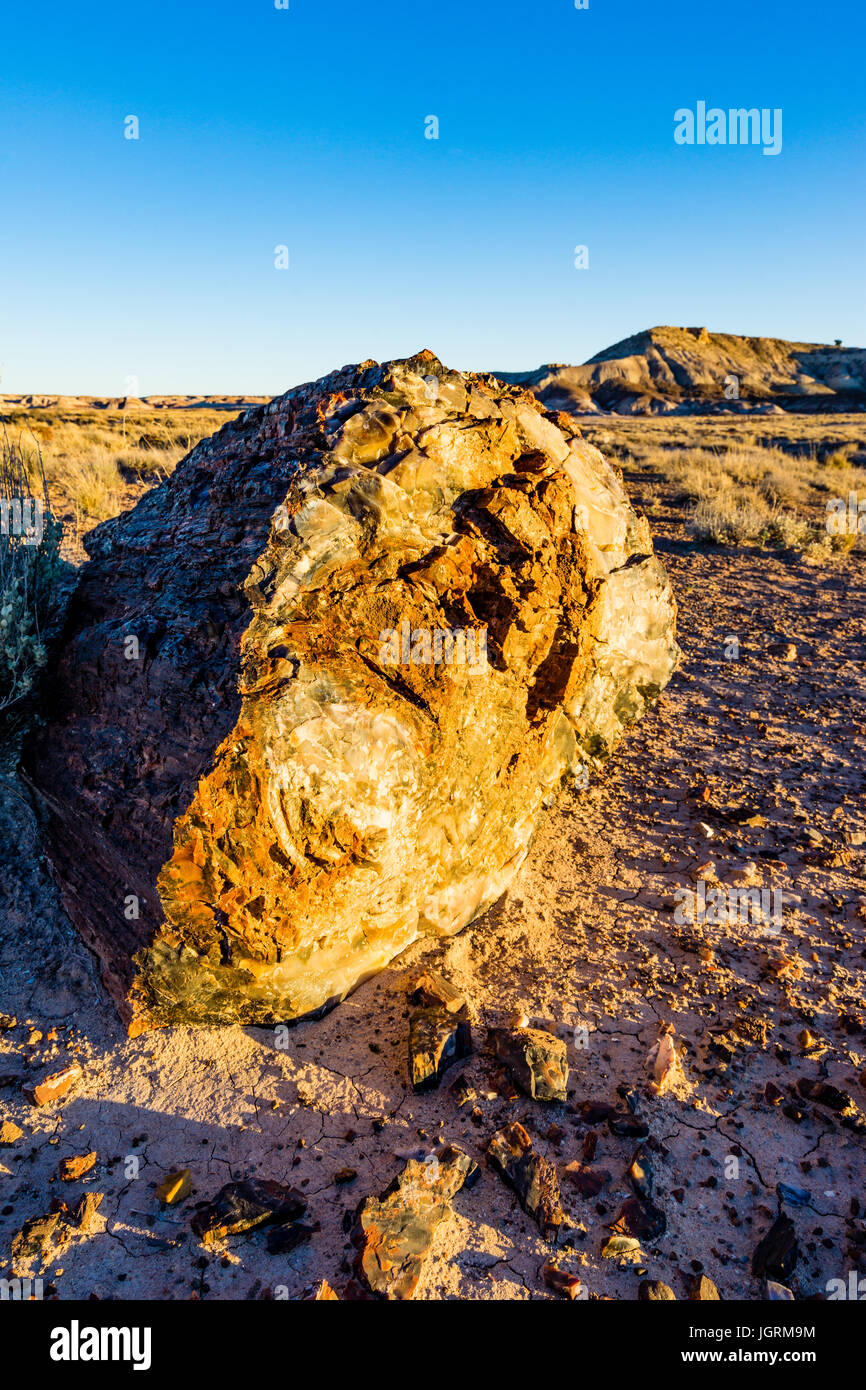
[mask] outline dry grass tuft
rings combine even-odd
[[[829,428],[827,422],[792,419],[777,427],[781,434],[775,441],[756,437],[753,427],[702,420],[627,423],[611,422],[584,431],[619,463],[647,496],[650,515],[660,510],[660,489],[681,515],[686,534],[699,541],[725,545],[752,545],[799,551],[818,563],[864,547],[865,538],[856,534],[830,535],[827,525],[827,502],[854,493],[866,499],[866,470],[857,465],[862,456],[863,421],[855,421],[848,437],[826,443],[818,431]],[[832,423],[832,429],[842,434],[845,424]]]
[[[19,725],[37,684],[39,673],[46,659],[45,633],[57,611],[58,585],[65,566],[60,558],[61,525],[52,517],[39,449],[27,450],[4,435],[0,439],[0,727],[5,734]]]

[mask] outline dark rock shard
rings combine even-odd
[[[612,1174],[601,1166],[577,1162],[566,1165],[564,1172],[569,1181],[576,1187],[581,1196],[588,1199],[596,1197],[608,1184],[612,1178]]]
[[[564,1041],[543,1030],[524,1028],[496,1028],[490,1030],[497,1058],[502,1062],[517,1085],[528,1095],[537,1100],[564,1102],[567,1098],[566,1086],[569,1072]]]
[[[797,1090],[801,1097],[823,1106],[836,1113],[842,1113],[854,1107],[854,1103],[850,1095],[827,1082],[801,1079],[797,1083]]]
[[[786,1283],[796,1266],[799,1256],[799,1249],[794,1225],[791,1219],[782,1213],[776,1219],[755,1250],[752,1261],[752,1273],[757,1277],[767,1277],[779,1283]]]
[[[633,1086],[627,1083],[622,1083],[617,1086],[617,1092],[621,1099],[624,1100],[629,1111],[633,1114],[637,1113],[640,1100],[639,1094]]]
[[[414,1092],[424,1092],[437,1087],[448,1067],[467,1056],[471,1049],[471,1031],[468,1019],[460,1017],[442,1006],[415,1009],[410,1016],[408,1052],[409,1078]]]
[[[437,1227],[448,1214],[453,1197],[464,1185],[471,1186],[478,1177],[478,1166],[464,1151],[448,1144],[422,1160],[412,1159],[379,1198],[369,1197],[359,1205],[351,1239],[356,1247],[355,1270],[357,1288],[346,1289],[348,1298],[362,1296],[364,1291],[387,1300],[407,1300],[414,1296]]]
[[[598,1140],[599,1136],[597,1131],[590,1131],[583,1137],[582,1150],[582,1156],[584,1163],[591,1163],[595,1157],[598,1145]]]
[[[307,1201],[298,1190],[271,1180],[246,1179],[239,1182],[226,1184],[212,1201],[203,1205],[191,1220],[192,1231],[207,1245],[264,1225],[280,1224],[295,1220],[306,1211]]]
[[[779,1198],[790,1205],[800,1207],[809,1205],[812,1199],[812,1195],[807,1189],[799,1188],[781,1182],[776,1185]]]
[[[512,1122],[496,1133],[491,1140],[487,1150],[487,1157],[509,1187],[515,1192],[522,1207],[536,1221],[543,1236],[547,1241],[556,1242],[566,1221],[561,1206],[559,1183],[554,1165],[547,1159],[533,1150],[532,1141],[526,1129],[517,1122]]]
[[[617,1107],[605,1102],[593,1101],[583,1101],[577,1106],[576,1111],[586,1123],[594,1124],[614,1118],[621,1114]]]
[[[649,1157],[645,1148],[639,1148],[635,1154],[627,1174],[630,1183],[637,1196],[648,1201],[652,1199],[654,1183],[654,1173]]]
[[[617,1137],[625,1137],[637,1139],[645,1139],[649,1137],[649,1126],[637,1117],[627,1112],[616,1112],[607,1119],[609,1131]]]
[[[273,1254],[283,1254],[288,1253],[310,1239],[318,1227],[297,1221],[290,1221],[270,1228],[267,1233],[266,1240],[266,1246],[268,1251]]]
[[[650,1241],[655,1240],[665,1233],[667,1226],[667,1220],[664,1212],[650,1201],[636,1196],[627,1198],[612,1229],[618,1233],[633,1236],[639,1240]]]
[[[92,531],[61,641],[46,671],[47,721],[28,741],[22,764],[44,822],[45,841],[70,917],[102,963],[104,981],[133,1032],[164,1024],[281,1023],[327,1008],[421,937],[453,935],[500,897],[527,854],[539,816],[565,778],[602,763],[665,686],[677,663],[674,601],[645,520],[632,510],[617,474],[567,416],[551,414],[529,392],[489,377],[452,372],[427,351],[404,361],[347,367],[249,410],[193,450],[172,475],[128,511]]]
[[[676,1296],[672,1288],[664,1282],[656,1280],[643,1280],[639,1286],[638,1296],[640,1301],[676,1301]]]

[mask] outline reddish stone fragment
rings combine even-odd
[[[23,1094],[34,1106],[43,1106],[62,1098],[84,1074],[79,1064],[73,1062],[63,1070],[45,1077],[43,1081],[23,1088]]]

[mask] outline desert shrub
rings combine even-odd
[[[759,504],[757,500],[751,501],[730,494],[726,496],[701,497],[693,505],[686,518],[686,529],[690,536],[697,540],[718,544],[743,544],[757,541],[768,520],[766,507]]]
[[[20,723],[34,693],[39,673],[46,660],[45,634],[56,611],[58,584],[65,567],[59,553],[62,528],[51,514],[39,452],[14,443],[4,434],[0,440],[0,729],[5,733]],[[34,474],[41,479],[41,487],[32,487]]]
[[[797,516],[766,500],[759,492],[730,489],[710,497],[704,497],[695,502],[686,519],[686,529],[694,539],[728,545],[753,544],[791,549],[802,549],[816,538],[816,529]]]
[[[687,531],[694,539],[729,545],[748,544],[809,552],[813,560],[838,556],[851,549],[851,544],[825,544],[826,529],[815,513],[816,494],[831,492],[842,496],[864,485],[864,474],[845,457],[838,459],[827,473],[827,459],[822,464],[812,455],[791,456],[776,448],[768,448],[748,442],[724,450],[670,449],[660,469],[675,487],[679,501],[689,505],[685,517]]]
[[[100,445],[95,445],[84,454],[67,456],[63,464],[62,475],[63,487],[73,506],[88,518],[97,522],[115,515],[118,509],[118,500],[123,488],[123,481],[116,461],[110,452]]]
[[[851,462],[850,453],[854,451],[854,446],[850,445],[848,450],[838,448],[826,454],[821,461],[822,467],[830,469],[841,469],[846,470],[851,467]]]

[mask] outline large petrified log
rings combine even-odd
[[[526,854],[540,811],[564,778],[602,761],[666,683],[676,663],[675,605],[646,524],[630,507],[618,477],[567,416],[548,413],[527,393],[489,377],[458,374],[426,352],[404,361],[346,368],[247,412],[200,445],[130,512],[95,529],[51,673],[48,722],[25,752],[24,770],[45,812],[46,843],[72,919],[102,962],[105,982],[133,1030],[164,1023],[271,1022],[296,1018],[334,1002],[422,934],[455,933],[499,897]]]

